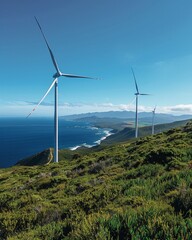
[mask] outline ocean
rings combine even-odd
[[[53,118],[28,118],[30,119],[22,118],[0,118],[0,168],[4,168],[12,166],[22,159],[33,155],[46,149],[54,146],[54,133]],[[62,119],[59,119],[59,149],[69,149],[74,150],[81,146],[91,147],[100,144],[101,141],[110,135],[110,129],[102,129],[95,127],[88,123],[77,122],[71,121],[66,121]]]

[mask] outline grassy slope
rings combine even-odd
[[[77,154],[70,161],[65,156],[59,164],[52,163],[45,166],[26,167],[18,166],[0,170],[0,239],[26,239],[30,240],[55,239],[139,239],[191,239],[192,233],[192,221],[191,216],[192,202],[192,124],[188,122],[187,126],[134,141],[107,147],[102,150],[83,155]]]
[[[19,161],[16,165],[23,165],[27,166],[42,165],[49,164],[52,160],[53,162],[53,149],[49,148],[49,149],[43,151],[32,156]]]
[[[113,135],[110,136],[102,142],[103,145],[112,144],[120,142],[124,142],[135,137],[135,129],[131,127],[127,127]],[[180,121],[177,121],[172,123],[160,124],[155,125],[155,133],[159,133],[177,127],[183,126],[190,120],[184,120]],[[147,126],[143,127],[140,127],[139,130],[139,137],[148,136],[146,135],[151,135],[151,126]]]

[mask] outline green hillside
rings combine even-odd
[[[49,149],[43,151],[32,156],[19,161],[16,165],[32,166],[37,165],[44,165],[48,164],[53,161],[53,149],[49,148]]]
[[[99,240],[120,239],[191,239],[192,231],[192,121],[185,126],[129,142],[99,148],[95,151],[74,153],[70,155],[66,152],[60,152],[60,162],[36,166],[17,166],[6,169],[0,169],[0,239],[17,240],[40,240],[45,239],[49,240],[74,239],[95,239]]]
[[[110,136],[102,142],[102,145],[112,144],[117,143],[124,142],[135,137],[135,129],[132,127],[126,127],[122,130],[121,130],[113,135]],[[159,124],[155,125],[155,133],[159,133],[177,127],[183,126],[190,120],[181,120],[183,121],[178,121],[170,123],[163,124]],[[141,137],[151,135],[152,127],[150,126],[144,126],[139,128],[139,132],[138,136]]]

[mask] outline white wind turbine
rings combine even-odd
[[[152,112],[152,136],[154,133],[154,123],[155,115],[156,111],[155,113],[156,109],[156,105]]]
[[[36,17],[35,18],[35,19],[40,30],[42,34],[48,49],[54,66],[56,70],[56,72],[53,76],[53,81],[49,88],[45,94],[39,102],[27,117],[29,117],[32,113],[38,107],[48,94],[53,87],[55,87],[55,94],[54,111],[54,162],[58,162],[58,78],[60,77],[79,78],[96,79],[96,78],[89,77],[85,76],[81,76],[77,75],[69,74],[62,73],[59,68],[55,58],[51,49],[46,38],[38,21]]]
[[[131,68],[135,83],[136,91],[135,95],[136,97],[136,108],[135,123],[135,138],[139,137],[138,136],[138,96],[141,95],[149,95],[151,94],[140,93],[138,87],[134,71],[133,72],[133,68]]]

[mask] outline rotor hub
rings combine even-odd
[[[53,76],[53,78],[58,78],[63,75],[59,72],[56,72]]]

